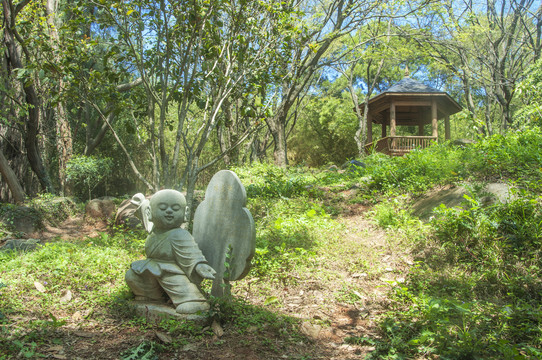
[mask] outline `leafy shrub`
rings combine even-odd
[[[78,186],[84,186],[88,192],[88,199],[91,200],[91,193],[93,189],[111,174],[113,165],[112,159],[108,158],[96,158],[98,157],[79,155],[81,156],[75,156],[70,159],[67,164],[66,169],[67,180],[72,182]],[[84,192],[80,189],[77,189],[80,196]]]
[[[508,179],[529,190],[540,193],[542,189],[542,184],[539,180],[542,176],[542,131],[536,127],[524,129],[520,132],[512,132],[505,135],[496,135],[479,140],[476,144],[464,148],[453,146],[449,143],[437,144],[422,150],[413,151],[402,157],[389,157],[383,154],[375,153],[365,158],[363,162],[367,165],[363,176],[370,178],[369,187],[388,194],[395,195],[406,193],[418,194],[437,185],[453,183],[466,179],[488,181],[494,181],[502,179]]]
[[[256,163],[246,168],[235,168],[234,170],[240,178],[241,182],[244,184],[249,198],[259,197],[274,198],[290,198],[307,194],[309,188],[314,181],[314,177],[307,176],[307,173],[303,171],[296,171],[294,167],[289,170],[269,164]]]
[[[319,204],[308,202],[304,198],[294,199],[268,199],[250,200],[250,206],[255,218],[257,235],[256,240],[256,254],[252,261],[253,267],[251,271],[252,275],[265,278],[272,282],[277,281],[288,283],[295,281],[294,273],[298,273],[301,267],[307,265],[314,255],[318,248],[322,246],[331,232],[338,226]],[[257,211],[253,211],[254,203],[257,203]]]
[[[367,164],[366,173],[371,179],[369,186],[390,194],[413,193],[420,193],[436,185],[453,182],[460,178],[463,173],[462,164],[460,160],[462,150],[446,143],[435,145],[423,150],[413,151],[402,157],[395,157],[391,158],[383,154],[375,153],[364,159],[365,163]]]
[[[375,220],[378,226],[383,228],[404,227],[411,225],[419,220],[413,218],[404,207],[403,201],[398,198],[394,198],[394,199],[380,203],[374,206],[370,212],[371,217]]]
[[[463,160],[468,171],[479,175],[482,179],[501,178],[508,178],[519,181],[523,185],[530,187],[534,190],[540,192],[542,189],[540,182],[535,180],[542,176],[542,131],[536,127],[525,129],[519,132],[512,132],[505,135],[495,135],[478,142],[464,152]]]

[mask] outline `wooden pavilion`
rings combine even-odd
[[[427,147],[438,140],[438,121],[444,118],[445,140],[450,139],[450,115],[460,112],[462,107],[446,93],[423,84],[408,77],[408,71],[404,79],[368,101],[367,126],[367,139],[366,152],[372,151],[373,147],[376,151],[385,153],[389,155],[401,156],[409,152],[413,149]],[[418,130],[418,136],[396,136],[397,126],[416,126]],[[382,134],[381,138],[373,142],[372,135],[373,124],[381,124]],[[426,136],[425,128],[427,124],[431,124],[431,136]],[[365,105],[363,104],[359,107],[363,114]],[[389,127],[389,136],[386,132]]]

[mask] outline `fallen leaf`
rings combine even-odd
[[[163,342],[166,344],[170,344],[172,341],[172,337],[164,333],[156,331],[155,333],[158,338]]]
[[[67,357],[63,355],[59,354],[53,354],[52,357],[56,359],[64,360],[68,358]]]
[[[35,287],[39,292],[44,293],[46,292],[46,290],[44,286],[44,285],[39,282],[35,281],[34,284]]]
[[[83,317],[80,311],[76,311],[71,317],[73,321],[80,321],[84,318]]]
[[[70,290],[66,290],[63,294],[61,298],[60,297],[60,302],[67,302],[71,301],[72,297],[72,294]]]
[[[366,273],[355,273],[357,274],[352,274],[353,279],[354,278],[359,278],[366,277],[369,275]]]
[[[264,305],[269,305],[277,302],[280,300],[275,296],[271,296],[269,297],[264,301]]]
[[[363,299],[363,297],[358,291],[354,290],[352,290],[352,293],[358,297],[359,299]]]
[[[183,345],[182,351],[197,351],[197,345],[193,344],[188,344],[184,346]]]
[[[219,323],[215,320],[214,320],[211,326],[213,333],[219,338],[223,336],[224,332],[224,331]]]
[[[310,337],[314,339],[318,338],[319,335],[322,329],[322,327],[316,324],[313,324],[309,322],[306,321],[302,323],[300,328],[301,332]]]
[[[55,345],[57,346],[50,346],[47,350],[47,351],[52,352],[54,351],[55,352],[63,351],[63,346],[59,345]]]

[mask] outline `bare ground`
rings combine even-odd
[[[337,252],[334,257],[341,260],[331,264],[328,259],[316,259],[311,274],[299,274],[295,268],[289,276],[299,280],[272,289],[266,288],[254,277],[235,284],[234,294],[248,303],[278,314],[300,319],[299,329],[303,336],[290,341],[271,324],[250,328],[241,334],[226,323],[214,331],[215,335],[186,339],[172,339],[160,329],[150,326],[146,328],[129,325],[130,315],[107,311],[94,314],[71,314],[67,323],[48,333],[49,338],[35,350],[52,359],[120,359],[146,340],[158,343],[182,343],[173,351],[160,353],[159,359],[359,359],[375,349],[368,345],[356,345],[344,341],[349,337],[378,337],[376,319],[389,305],[388,294],[390,281],[403,281],[411,261],[390,239],[387,234],[370,223],[364,216],[366,208],[360,205],[354,205],[345,210],[339,220],[343,227],[339,246],[330,246],[331,251]],[[69,219],[59,228],[48,227],[41,235],[42,239],[60,238],[67,239],[97,236],[99,231],[105,230],[105,224],[87,224],[81,219]],[[265,303],[270,297],[277,298],[271,305]],[[13,319],[15,324],[29,319]],[[348,290],[343,291],[347,283]]]

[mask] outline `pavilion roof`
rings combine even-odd
[[[444,92],[434,88],[426,85],[418,81],[408,77],[406,77],[385,91],[383,93],[444,93]]]
[[[396,101],[399,106],[396,110],[398,114],[398,125],[406,123],[406,120],[402,122],[401,118],[409,119],[418,118],[418,114],[429,107],[432,98],[436,100],[438,105],[438,119],[461,111],[462,107],[451,97],[447,93],[424,84],[407,76],[388,89],[373,97],[369,101],[369,109],[375,123],[382,123],[388,121],[389,115],[389,110],[392,99]],[[360,104],[360,109],[364,109],[364,104]],[[400,104],[409,104],[407,106]]]

